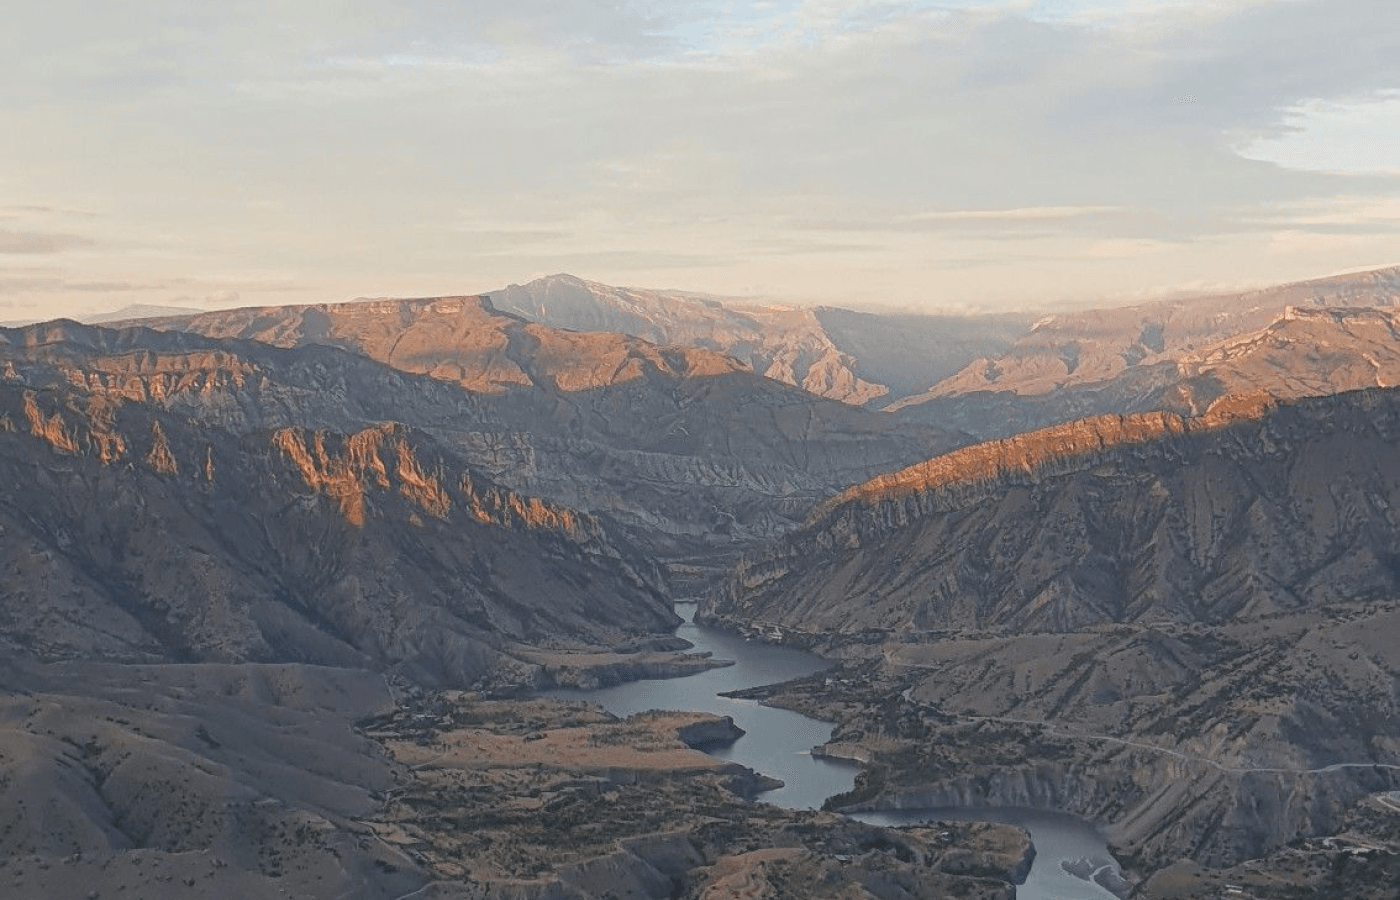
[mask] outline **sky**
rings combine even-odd
[[[1118,305],[1189,292],[1223,291],[1400,263],[1400,4],[1390,0],[1007,0],[1003,2],[540,0],[223,0],[49,0],[11,6],[0,29],[0,321],[85,315],[137,303],[207,308],[482,292],[562,271],[611,284],[861,308],[984,311]]]

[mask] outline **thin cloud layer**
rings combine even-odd
[[[1144,2],[943,3],[811,0],[695,4],[564,2],[291,5],[256,0],[171,14],[168,5],[140,1],[119,6],[31,4],[0,37],[0,128],[25,137],[0,150],[1,253],[86,252],[56,277],[68,284],[197,282],[250,303],[485,289],[568,268],[598,280],[837,302],[984,308],[1112,301],[1189,284],[1275,281],[1393,261],[1396,219],[1358,210],[1354,197],[1400,198],[1400,177],[1391,171],[1307,153],[1308,110],[1380,102],[1400,85],[1400,7],[1374,0],[1281,0],[1225,4]],[[102,302],[93,291],[29,297],[57,313]],[[1395,144],[1397,121],[1360,128],[1362,142]],[[305,290],[258,297],[245,283],[297,283]],[[159,304],[187,291],[153,289],[135,299]],[[1306,208],[1315,222],[1295,222],[1282,210]],[[82,221],[62,210],[99,210]]]
[[[19,231],[0,229],[0,254],[37,255],[61,253],[76,248],[91,246],[93,242],[77,235]]]

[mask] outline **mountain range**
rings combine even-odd
[[[1101,625],[1129,623],[1218,624],[1336,603],[1383,601],[1400,595],[1400,559],[1392,539],[1400,525],[1400,390],[1354,392],[1278,405],[1268,394],[1226,396],[1197,418],[1165,413],[1100,416],[960,449],[855,486],[822,506],[804,526],[741,564],[725,589],[701,613],[713,621],[765,623],[827,638],[875,630],[903,636],[960,629],[1009,633],[1074,631]]]
[[[621,332],[663,345],[710,348],[742,361],[755,372],[821,396],[856,405],[881,407],[922,390],[955,373],[974,358],[1008,350],[1031,319],[1023,314],[969,316],[898,313],[875,314],[834,307],[792,307],[682,292],[613,287],[567,275],[555,275],[489,293],[495,308],[559,328]]]
[[[917,420],[965,430],[983,438],[1001,436],[1090,415],[1168,409],[1194,415],[1224,394],[1249,384],[1284,398],[1395,383],[1387,330],[1400,299],[1400,266],[1240,293],[1163,301],[1131,307],[1056,314],[1037,321],[1005,354],[984,356],[923,392],[890,404],[890,409]],[[1378,323],[1383,331],[1368,338],[1353,330],[1374,328]],[[1366,356],[1379,349],[1373,366]]]
[[[743,362],[709,349],[664,347],[618,333],[565,331],[500,312],[485,297],[456,297],[236,310],[144,322],[151,328],[288,349],[336,347],[404,373],[425,376],[437,383],[423,401],[410,388],[377,408],[374,418],[393,418],[423,427],[453,444],[497,480],[511,489],[609,517],[680,578],[708,580],[730,565],[745,548],[790,529],[813,503],[851,483],[956,442],[930,426],[910,426],[752,373]],[[345,386],[304,399],[332,418],[343,395],[363,404],[366,392]],[[299,416],[279,406],[270,412],[275,422],[287,425]]]
[[[1056,807],[1102,823],[1142,896],[1193,896],[1174,875],[1194,865],[1206,894],[1245,879],[1261,899],[1300,889],[1379,897],[1400,847],[1383,800],[1399,789],[1400,461],[1400,268],[1239,293],[1048,316],[953,317],[780,307],[675,291],[612,287],[560,275],[477,295],[221,310],[94,325],[62,321],[0,330],[0,641],[7,724],[0,731],[0,848],[40,874],[55,864],[100,892],[99,865],[134,874],[144,855],[225,890],[318,892],[315,880],[361,896],[565,897],[620,865],[617,884],[697,885],[704,854],[740,852],[756,821],[722,839],[686,818],[685,851],[608,842],[566,879],[520,882],[496,872],[471,889],[449,853],[475,791],[515,810],[613,797],[578,771],[514,797],[536,775],[424,774],[389,758],[399,752],[435,770],[448,750],[439,733],[486,748],[491,721],[531,743],[582,727],[579,713],[518,698],[541,687],[693,672],[717,662],[685,654],[671,600],[699,597],[699,619],[762,638],[821,650],[838,668],[760,695],[836,723],[823,754],[863,763],[855,791],[830,801],[843,811],[984,804]],[[796,825],[808,864],[843,885],[831,818]],[[703,766],[665,782],[678,816],[721,776]],[[938,842],[895,846],[883,832],[862,850],[907,865]],[[733,797],[708,808],[714,822],[752,807]],[[393,798],[397,790],[438,811],[426,819]],[[17,897],[46,891],[11,868]],[[249,723],[235,738],[222,715]]]

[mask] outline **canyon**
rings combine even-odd
[[[1017,828],[962,823],[909,829],[865,825],[839,814],[985,805],[1061,809],[1102,825],[1136,897],[1206,897],[1243,885],[1256,897],[1389,896],[1400,858],[1397,698],[1400,270],[1386,269],[1251,292],[1051,316],[947,317],[797,308],[551,277],[485,294],[216,311],[96,325],[60,321],[0,330],[0,643],[1,881],[12,896],[106,896],[114,883],[148,896],[308,896],[514,898],[791,896],[1010,897],[1034,852]],[[699,599],[698,619],[746,636],[822,652],[835,669],[739,694],[836,724],[816,755],[861,764],[855,787],[814,812],[760,803],[766,777],[687,746],[729,739],[734,723],[693,712],[610,714],[538,692],[700,672],[722,665],[676,636],[675,600]]]
[[[341,421],[340,405],[374,404],[371,418],[401,420],[442,436],[497,481],[513,490],[609,517],[681,584],[678,596],[698,594],[730,567],[744,549],[782,533],[802,518],[812,503],[851,483],[957,442],[933,426],[911,426],[751,373],[745,363],[708,349],[663,347],[618,333],[564,331],[500,312],[486,297],[455,297],[226,311],[144,322],[167,336],[133,334],[125,340],[192,342],[211,349],[230,339],[266,373],[275,369],[296,380],[296,403],[314,406],[314,416]],[[238,396],[220,406],[279,425],[299,422],[306,411]]]
[[[760,696],[839,723],[826,753],[862,760],[868,767],[864,783],[833,806],[852,810],[993,805],[1062,809],[1102,822],[1127,869],[1150,873],[1187,860],[1210,871],[1289,851],[1329,854],[1318,838],[1345,832],[1362,807],[1384,818],[1378,799],[1400,786],[1395,653],[1400,572],[1394,555],[1400,460],[1395,458],[1400,392],[1371,389],[1285,402],[1261,394],[1226,396],[1197,418],[1159,413],[1096,417],[964,448],[852,488],[817,509],[804,527],[742,562],[727,585],[701,605],[700,619],[815,648],[847,660],[840,691],[811,683]],[[1362,845],[1395,848],[1360,833]]]

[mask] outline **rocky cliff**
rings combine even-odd
[[[946,629],[1064,631],[1110,622],[1163,621],[1211,623],[1345,600],[1390,597],[1400,589],[1395,553],[1400,482],[1396,440],[1400,435],[1400,393],[1372,390],[1277,406],[1261,398],[1224,398],[1203,416],[1189,419],[1165,413],[1091,419],[963,449],[851,489],[767,553],[748,557],[700,614],[711,621],[758,622],[815,633],[912,632]]]
[[[1,597],[6,645],[49,659],[82,657],[123,660],[304,661],[399,670],[419,680],[468,683],[496,669],[516,669],[530,678],[516,645],[605,645],[670,629],[676,621],[640,553],[611,539],[597,519],[499,486],[430,436],[393,422],[346,432],[299,426],[237,432],[208,426],[152,405],[58,383],[29,384],[16,375],[0,387],[0,521],[7,578]]]
[[[366,422],[397,420],[430,432],[484,473],[513,490],[607,517],[677,576],[684,592],[732,564],[740,551],[792,528],[814,504],[853,483],[951,444],[940,432],[822,398],[743,370],[739,363],[710,351],[664,349],[627,336],[563,332],[495,312],[477,298],[235,310],[155,323],[167,331],[97,329],[66,323],[0,333],[0,343],[16,372],[42,371],[95,391],[178,410],[208,425],[237,430],[305,425],[351,431]],[[201,336],[185,328],[257,338]]]

